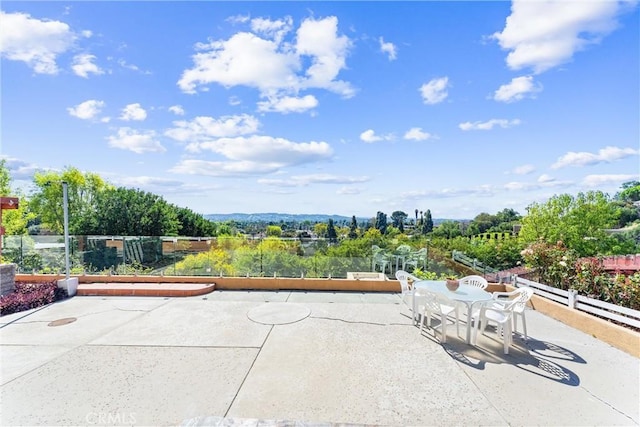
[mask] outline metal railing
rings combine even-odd
[[[460,263],[476,271],[483,273],[484,275],[489,274],[494,274],[498,273],[498,270],[486,265],[474,258],[469,257],[460,251],[454,250],[452,252],[452,259],[456,262]]]

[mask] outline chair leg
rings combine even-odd
[[[511,324],[512,322],[507,321],[501,328],[503,330],[504,350],[504,354],[508,354],[509,352],[509,348],[511,344],[512,337]]]
[[[448,320],[447,316],[442,314],[440,314],[441,322],[441,341],[442,343],[446,343],[447,333],[446,329],[447,327]]]
[[[523,311],[522,314],[521,313],[523,327],[524,337],[525,341],[529,340],[528,339],[526,323],[525,313]]]

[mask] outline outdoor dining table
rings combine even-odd
[[[467,308],[466,343],[471,344],[471,322],[473,307],[476,303],[481,303],[492,299],[492,294],[478,287],[462,284],[461,283],[456,291],[449,291],[446,286],[446,281],[426,280],[414,281],[413,304],[413,314],[415,319],[417,307],[416,296],[420,296],[420,290],[422,289],[441,294],[452,300],[464,303]]]

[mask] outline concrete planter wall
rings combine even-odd
[[[77,277],[71,277],[68,279],[61,279],[57,280],[57,284],[58,288],[61,288],[66,290],[69,296],[70,297],[75,296],[77,292],[79,281]]]
[[[5,295],[10,293],[14,291],[15,287],[15,278],[16,264],[0,264],[0,295]]]

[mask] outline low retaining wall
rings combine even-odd
[[[529,304],[533,309],[596,338],[632,355],[640,359],[640,333],[633,330],[584,312],[570,308],[562,304],[537,295],[533,295]],[[516,289],[510,285],[504,285],[508,291]]]

